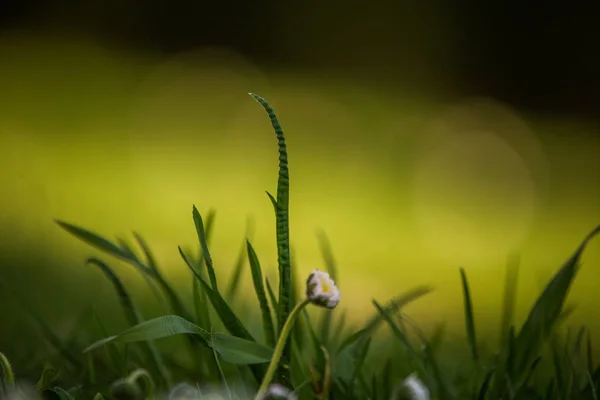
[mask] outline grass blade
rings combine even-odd
[[[123,260],[136,262],[138,261],[135,257],[132,252],[122,248],[101,236],[93,232],[69,223],[56,219],[55,222],[66,231],[84,242],[98,249],[108,253],[118,258]]]
[[[276,210],[276,229],[279,275],[278,322],[278,331],[281,331],[292,309],[291,292],[291,275],[290,252],[289,225],[289,174],[287,149],[284,134],[276,115],[273,109],[266,100],[255,94],[249,93],[264,109],[267,113],[270,120],[278,141],[279,155],[279,166],[277,192],[277,198],[276,203],[272,201]],[[276,374],[284,385],[289,386],[291,382],[288,368],[279,367]],[[288,341],[282,354],[282,359],[289,360],[291,355],[291,349]]]
[[[108,337],[98,341],[87,347],[83,352],[88,352],[112,342],[128,343],[149,341],[179,334],[192,334],[200,336],[208,343],[210,343],[210,333],[194,324],[176,315],[167,315],[145,321],[138,324],[126,330],[119,334]]]
[[[19,295],[11,290],[1,278],[0,280],[0,288],[2,288],[4,293],[10,293],[15,300],[18,306],[22,309],[23,313],[32,324],[37,327],[47,341],[49,343],[77,370],[82,370],[82,364],[80,359],[75,356],[64,342],[54,332],[45,321],[30,308],[26,304]]]
[[[465,271],[462,267],[460,271],[463,290],[464,302],[465,321],[467,336],[468,343],[471,350],[471,354],[474,361],[477,361],[478,357],[478,353],[476,336],[472,302],[468,282]]]
[[[213,333],[211,336],[211,342],[213,347],[222,357],[226,361],[233,364],[257,364],[270,362],[273,353],[273,349],[256,342],[221,333]]]
[[[328,272],[339,288],[339,284],[336,264],[329,239],[323,231],[319,231],[317,234],[320,250]],[[323,313],[321,325],[321,339],[325,346],[328,346],[332,321],[333,317],[333,313]]]
[[[252,218],[249,217],[246,224],[246,239],[242,244],[240,251],[237,258],[229,285],[227,293],[227,298],[233,300],[238,289],[241,281],[241,277],[244,269],[244,262],[247,256],[247,249],[246,240],[250,240],[251,240],[253,235],[254,229],[254,224]]]
[[[226,302],[218,292],[211,289],[211,288],[204,280],[194,268],[190,260],[180,247],[179,248],[180,254],[189,268],[198,280],[211,303],[217,312],[226,329],[232,334],[239,337],[250,340],[255,341],[255,340]]]
[[[519,377],[527,370],[528,366],[539,351],[544,342],[548,339],[563,310],[565,300],[573,280],[578,270],[580,257],[590,240],[600,232],[600,225],[587,235],[575,252],[563,265],[550,281],[535,303],[528,316],[516,339],[517,355],[516,371]]]
[[[216,275],[213,267],[212,260],[208,247],[206,235],[203,222],[200,214],[194,204],[192,214],[193,214],[193,218],[205,263],[209,277],[212,289],[218,293],[218,289]]]
[[[502,316],[500,330],[500,347],[504,346],[508,339],[508,335],[510,327],[513,323],[518,281],[518,274],[520,263],[520,257],[515,254],[509,258],[506,269],[506,275],[504,289],[503,299]]]
[[[258,299],[263,321],[263,328],[267,344],[271,347],[275,347],[275,334],[273,322],[271,318],[271,313],[267,299],[263,282],[263,278],[260,263],[250,241],[247,241],[247,251],[255,292]]]
[[[397,297],[390,301],[383,309],[386,314],[394,314],[410,303],[431,292],[433,289],[427,286],[420,286]],[[365,329],[371,334],[375,331],[380,324],[385,320],[384,314],[379,312],[369,320],[365,326]]]
[[[142,317],[126,289],[112,269],[100,260],[95,258],[91,258],[87,260],[86,264],[91,264],[98,267],[112,283],[118,295],[121,306],[124,310],[125,316],[130,325],[134,326],[139,324],[143,321]],[[155,365],[156,370],[160,375],[164,382],[169,386],[171,380],[170,375],[164,364],[161,356],[152,342],[148,341],[147,343],[143,343],[142,346],[145,352]]]

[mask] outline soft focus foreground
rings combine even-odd
[[[189,219],[189,204],[197,204],[203,213],[212,206],[217,212],[211,246],[215,267],[221,277],[230,276],[251,218],[250,235],[267,275],[276,279],[273,212],[263,190],[272,190],[277,165],[269,122],[243,94],[257,91],[273,102],[287,134],[292,166],[291,240],[300,278],[322,263],[315,231],[323,228],[332,242],[344,299],[335,312],[350,308],[349,318],[358,324],[373,315],[372,297],[381,301],[422,284],[434,285],[436,291],[410,305],[407,313],[426,330],[443,321],[452,334],[462,335],[464,322],[458,266],[467,268],[480,334],[493,340],[499,324],[505,268],[511,253],[520,255],[516,322],[520,323],[547,280],[600,218],[600,179],[599,142],[584,124],[534,119],[487,99],[436,101],[411,94],[375,92],[351,82],[259,70],[238,56],[218,52],[181,55],[167,63],[155,64],[151,57],[131,57],[86,43],[64,43],[57,49],[33,40],[12,37],[0,42],[3,98],[0,114],[2,179],[2,278],[61,333],[74,327],[78,315],[93,302],[113,326],[109,332],[123,326],[121,315],[114,317],[115,295],[98,271],[82,264],[93,251],[59,232],[52,218],[71,221],[109,237],[118,234],[130,241],[131,229],[144,235],[169,279],[188,296],[191,277],[177,252],[177,244],[195,249],[194,228]],[[598,333],[595,284],[600,276],[595,266],[599,261],[598,243],[593,241],[582,257],[583,265],[568,301],[578,306],[568,322],[585,324]],[[6,325],[0,332],[2,346],[17,335],[30,329],[13,303],[3,302]],[[140,277],[129,268],[118,267],[119,275],[136,296],[149,294]],[[147,296],[147,317],[165,313]],[[243,286],[252,289],[247,268]]]

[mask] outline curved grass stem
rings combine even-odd
[[[271,361],[256,395],[255,400],[260,400],[264,395],[271,381],[276,370],[282,353],[287,341],[287,337],[288,337],[294,322],[298,315],[311,301],[305,298],[303,301],[297,304],[290,314],[283,327],[277,342]]]

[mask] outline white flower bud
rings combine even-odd
[[[328,273],[318,270],[314,270],[307,279],[307,284],[306,295],[309,301],[314,304],[322,307],[335,308],[341,298],[339,289]]]
[[[266,400],[273,399],[280,399],[297,400],[297,396],[289,389],[281,384],[273,383],[267,389],[262,399]]]

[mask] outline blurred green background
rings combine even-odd
[[[97,269],[82,265],[87,256],[99,254],[59,229],[52,218],[59,218],[110,237],[131,238],[132,229],[145,236],[166,274],[187,298],[192,282],[176,246],[197,247],[191,213],[192,203],[205,213],[210,207],[218,211],[211,249],[220,280],[228,280],[251,217],[254,226],[253,243],[262,262],[275,279],[276,253],[273,209],[264,192],[276,190],[277,144],[264,112],[246,93],[252,91],[268,99],[276,110],[288,139],[291,174],[291,238],[301,276],[323,265],[315,233],[321,228],[329,235],[340,270],[341,306],[358,323],[373,314],[372,297],[381,301],[421,284],[433,284],[436,292],[408,307],[409,315],[426,328],[445,320],[454,335],[462,335],[463,311],[458,266],[467,268],[479,330],[493,339],[499,322],[506,261],[513,253],[521,256],[516,319],[520,321],[549,278],[600,219],[600,129],[588,111],[596,99],[592,59],[584,56],[595,35],[580,37],[576,48],[552,33],[562,22],[552,19],[545,35],[522,15],[521,28],[530,26],[536,33],[511,54],[507,46],[496,29],[510,30],[505,20],[489,27],[466,25],[465,14],[431,2],[412,9],[380,4],[368,8],[356,5],[239,5],[230,12],[183,3],[153,8],[128,2],[78,4],[67,2],[36,3],[38,13],[5,12],[0,38],[0,277],[60,333],[72,328],[79,314],[93,302],[116,327],[123,324],[112,287]],[[568,300],[577,307],[570,324],[585,323],[599,335],[600,244],[593,241],[583,257],[583,266]],[[32,330],[9,295],[1,294],[0,348],[9,355],[18,346],[42,346],[22,331]],[[116,271],[144,303],[146,316],[161,314],[140,276],[123,264]],[[551,46],[568,60],[552,66]]]

